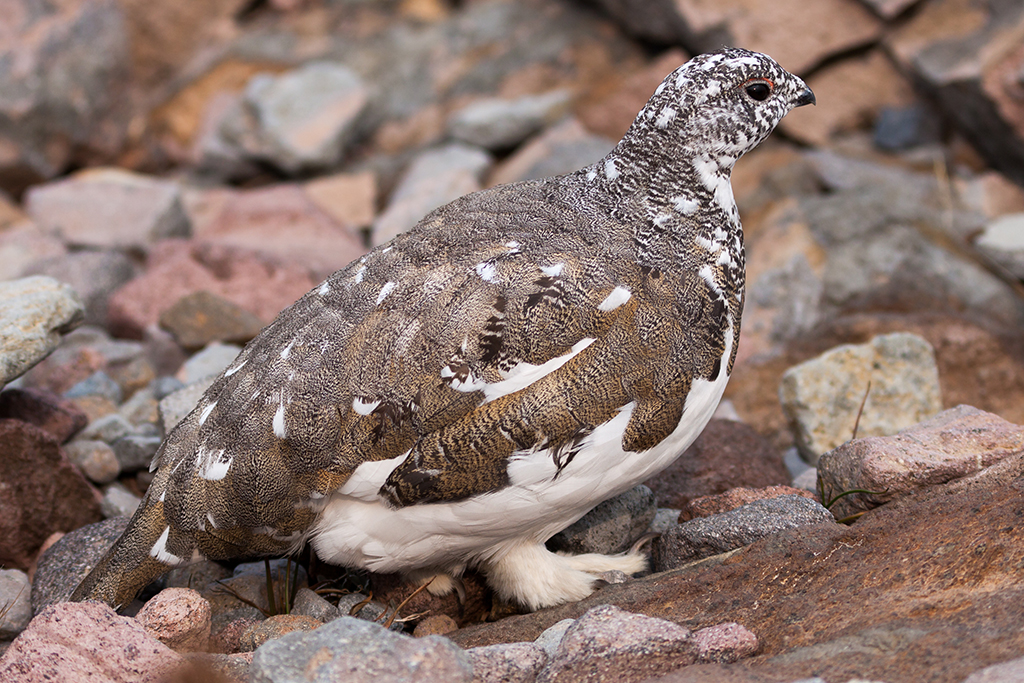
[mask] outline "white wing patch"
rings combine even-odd
[[[200,414],[199,421],[199,426],[203,425],[209,416],[216,406],[217,402],[215,401],[203,409]]]
[[[362,462],[351,474],[342,487],[336,491],[335,495],[347,496],[369,502],[375,502],[380,500],[379,491],[388,477],[411,454],[411,449],[401,455],[387,460]]]
[[[487,282],[493,283],[497,281],[497,270],[494,264],[489,262],[483,262],[475,265],[475,271],[480,278]]]
[[[383,285],[377,297],[376,301],[376,305],[380,305],[384,300],[391,292],[395,288],[396,284],[394,281],[389,281]]]
[[[279,404],[272,421],[272,426],[275,436],[282,439],[286,437],[286,434],[284,418],[285,407],[283,401]]]
[[[612,157],[605,160],[604,168],[604,172],[607,179],[612,180],[616,179],[619,175],[619,171],[616,167],[615,161]]]
[[[240,370],[246,365],[247,361],[247,359],[236,365],[232,366],[232,367],[225,371],[224,376],[226,377],[230,376],[234,374]]]
[[[568,353],[552,358],[539,366],[523,361],[504,374],[505,379],[496,383],[486,384],[481,387],[485,394],[485,404],[526,387],[558,369],[593,343],[596,339],[587,337],[577,342]]]
[[[365,397],[356,396],[353,400],[352,407],[355,412],[360,415],[368,415],[380,405],[381,401],[379,400],[374,401]]]
[[[150,550],[150,556],[165,564],[172,565],[179,565],[184,563],[183,559],[166,551],[166,545],[169,535],[169,527],[165,527],[164,531]]]
[[[628,302],[631,297],[630,291],[624,287],[620,286],[616,286],[598,306],[598,310],[602,312],[608,312],[613,310]]]
[[[201,478],[211,481],[215,481],[222,480],[228,472],[234,457],[225,455],[225,449],[213,450],[208,450],[203,446],[201,446],[197,455],[197,459],[196,463],[197,473]]]
[[[556,277],[560,276],[564,269],[565,263],[557,263],[547,266],[541,266],[540,269],[543,274],[552,277]]]

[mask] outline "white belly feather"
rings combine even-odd
[[[621,441],[635,404],[625,404],[614,418],[596,427],[569,464],[559,473],[550,450],[514,453],[508,467],[510,485],[500,490],[453,503],[436,503],[393,509],[381,502],[378,491],[392,471],[404,461],[408,453],[390,460],[361,464],[342,488],[330,495],[310,539],[320,559],[333,564],[362,567],[383,573],[418,568],[458,571],[479,561],[499,559],[507,549],[523,541],[542,542],[575,521],[600,502],[637,485],[670,464],[702,432],[720,401],[729,378],[724,369],[715,381],[694,379],[679,424],[667,438],[646,452],[625,452]],[[734,331],[730,321],[723,362],[730,357]]]

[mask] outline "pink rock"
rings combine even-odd
[[[180,656],[151,636],[135,620],[118,615],[106,605],[94,602],[81,603],[60,603],[47,608],[36,617],[0,659],[0,680],[24,683],[39,683],[57,681],[88,681],[98,683],[156,683],[173,667],[182,661]]]
[[[85,170],[63,180],[31,188],[26,197],[26,209],[33,220],[43,229],[59,236],[70,244],[97,247],[146,249],[153,242],[163,238],[188,236],[190,229],[181,201],[180,189],[175,183],[114,168]]]
[[[863,438],[848,442],[822,456],[818,465],[818,476],[827,497],[855,489],[874,492],[870,494],[856,493],[840,498],[830,509],[840,519],[858,512],[868,510],[918,489],[933,486],[976,473],[1006,458],[1024,453],[1024,426],[1012,424],[998,416],[970,406],[960,405],[891,436]]]
[[[11,419],[0,419],[0,451],[3,455],[0,459],[0,565],[24,569],[30,566],[44,541],[55,531],[69,531],[101,519],[98,493],[84,478],[79,470],[67,460],[55,438],[34,425]]]
[[[738,623],[729,622],[698,630],[693,636],[698,648],[698,663],[730,663],[755,654],[759,646],[756,635]]]
[[[108,327],[115,335],[140,339],[147,327],[157,325],[161,315],[185,295],[205,290],[217,295],[253,313],[266,323],[273,319],[278,312],[298,299],[316,284],[307,267],[293,263],[284,263],[243,249],[193,241],[169,240],[159,244],[150,255],[145,273],[124,285],[111,297],[108,312]]]
[[[211,627],[211,606],[197,591],[187,588],[173,587],[165,589],[148,601],[136,616],[136,620],[155,638],[176,652],[188,652],[205,651],[209,642]]]
[[[187,204],[196,237],[205,242],[244,249],[256,249],[262,254],[278,261],[300,264],[314,273],[318,281],[362,255],[366,250],[355,226],[339,222],[335,213],[326,211],[299,185],[284,184],[248,190],[220,189],[206,191],[190,198]]]
[[[538,683],[568,683],[613,680],[623,683],[640,682],[696,662],[698,650],[692,634],[688,629],[666,620],[628,612],[612,605],[600,605],[590,609],[567,629],[550,664],[537,679]]]

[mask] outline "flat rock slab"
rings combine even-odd
[[[947,482],[979,471],[1011,455],[1024,453],[1024,426],[1015,425],[993,414],[968,406],[960,405],[890,437],[874,437],[852,441],[822,456],[818,469],[819,482],[828,497],[856,489],[874,492],[869,494],[857,493],[840,498],[830,509],[839,519],[875,507],[914,490]]]
[[[694,630],[729,621],[738,623],[756,634],[761,644],[759,656],[733,664],[687,667],[665,681],[791,681],[818,676],[828,681],[883,680],[889,683],[961,683],[969,674],[987,666],[1024,656],[1024,589],[1019,576],[1024,557],[1024,488],[1024,454],[1010,456],[978,474],[919,491],[865,514],[852,526],[822,524],[784,531],[738,551],[625,584],[609,586],[581,602],[464,629],[447,636],[464,647],[534,640],[544,629],[566,618],[577,618],[594,605],[607,604],[669,620]],[[729,677],[700,678],[691,672],[729,670]]]

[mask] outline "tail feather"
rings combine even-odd
[[[164,573],[190,559],[177,557],[166,551],[168,528],[161,501],[151,506],[144,500],[130,521],[125,531],[69,597],[71,602],[90,601],[104,602],[116,610],[126,607],[145,586]]]

